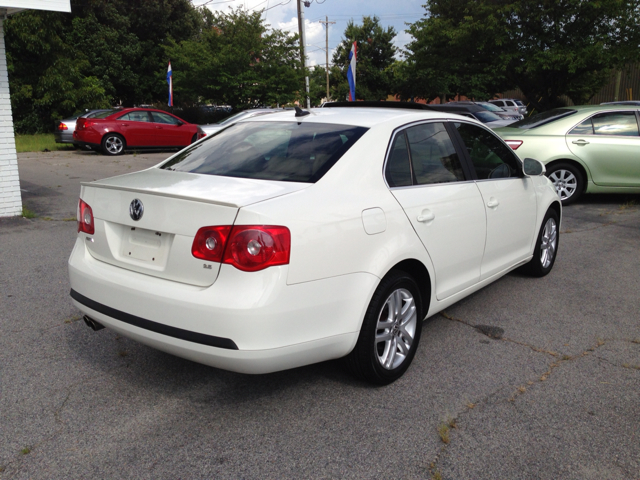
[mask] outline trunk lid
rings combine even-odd
[[[198,229],[204,226],[233,225],[239,209],[244,206],[304,189],[311,184],[258,180],[176,172],[153,168],[144,171],[89,183],[82,184],[81,197],[92,209],[94,217],[95,234],[87,238],[86,245],[91,256],[97,260],[122,268],[165,279],[204,287],[215,283],[221,264],[196,259],[191,253],[192,242]],[[137,199],[144,206],[139,220],[134,220],[130,213],[131,203]]]

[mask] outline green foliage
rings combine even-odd
[[[210,13],[206,19],[206,27],[198,37],[180,42],[170,40],[165,47],[166,56],[172,59],[175,95],[192,102],[201,101],[229,105],[237,109],[247,108],[251,106],[284,104],[294,101],[297,97],[302,77],[299,57],[298,36],[290,36],[279,30],[268,31],[260,12],[246,12],[239,8],[228,13]]]
[[[415,39],[407,47],[407,64],[399,70],[400,88],[403,97],[419,96],[427,99],[462,94],[482,100],[508,88],[519,87],[539,111],[559,105],[561,95],[567,95],[576,103],[584,103],[600,89],[613,69],[638,58],[639,22],[639,8],[635,1],[613,0],[586,1],[582,0],[545,1],[523,0],[427,0],[426,17],[410,26],[409,31]]]
[[[393,43],[396,33],[394,27],[383,28],[378,17],[372,17],[364,16],[362,25],[357,25],[349,21],[345,30],[344,38],[335,51],[332,59],[334,65],[331,69],[331,94],[334,99],[341,101],[348,97],[349,89],[347,78],[348,60],[353,41],[357,41],[356,96],[357,100],[386,100],[387,96],[395,92],[394,77],[392,67],[394,63],[394,56],[397,50]]]
[[[309,70],[310,96],[310,101],[312,106],[319,106],[327,96],[326,81],[326,68],[323,66],[315,66]]]

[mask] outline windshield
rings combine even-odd
[[[117,110],[111,109],[110,110],[106,110],[94,113],[96,114],[91,117],[92,118],[103,119],[117,112]]]
[[[366,132],[367,128],[352,126],[315,123],[281,122],[242,122],[229,127],[184,150],[159,168],[163,169],[202,174],[244,178],[314,183],[322,177],[359,138]]]
[[[490,122],[502,120],[500,117],[493,113],[488,111],[479,111],[477,112],[473,112],[473,115],[479,120],[484,123],[488,123]]]
[[[576,113],[576,110],[564,108],[555,109],[532,116],[516,122],[509,125],[510,128],[532,129],[563,118]]]

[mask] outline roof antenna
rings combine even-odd
[[[310,112],[308,111],[302,110],[300,107],[296,106],[294,107],[296,112],[295,117],[302,117],[310,114]]]

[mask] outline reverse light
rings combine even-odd
[[[229,264],[240,270],[250,272],[258,271],[272,266],[289,264],[290,255],[290,232],[288,227],[264,225],[245,225],[241,226],[212,226],[199,229],[194,239],[192,247],[192,254],[197,258],[205,260]]]
[[[77,213],[78,232],[83,232],[91,235],[95,234],[94,219],[91,207],[85,202],[81,199],[79,199]]]
[[[505,144],[506,142],[512,149],[513,150],[517,150],[523,143],[523,141],[519,140],[505,140]]]

